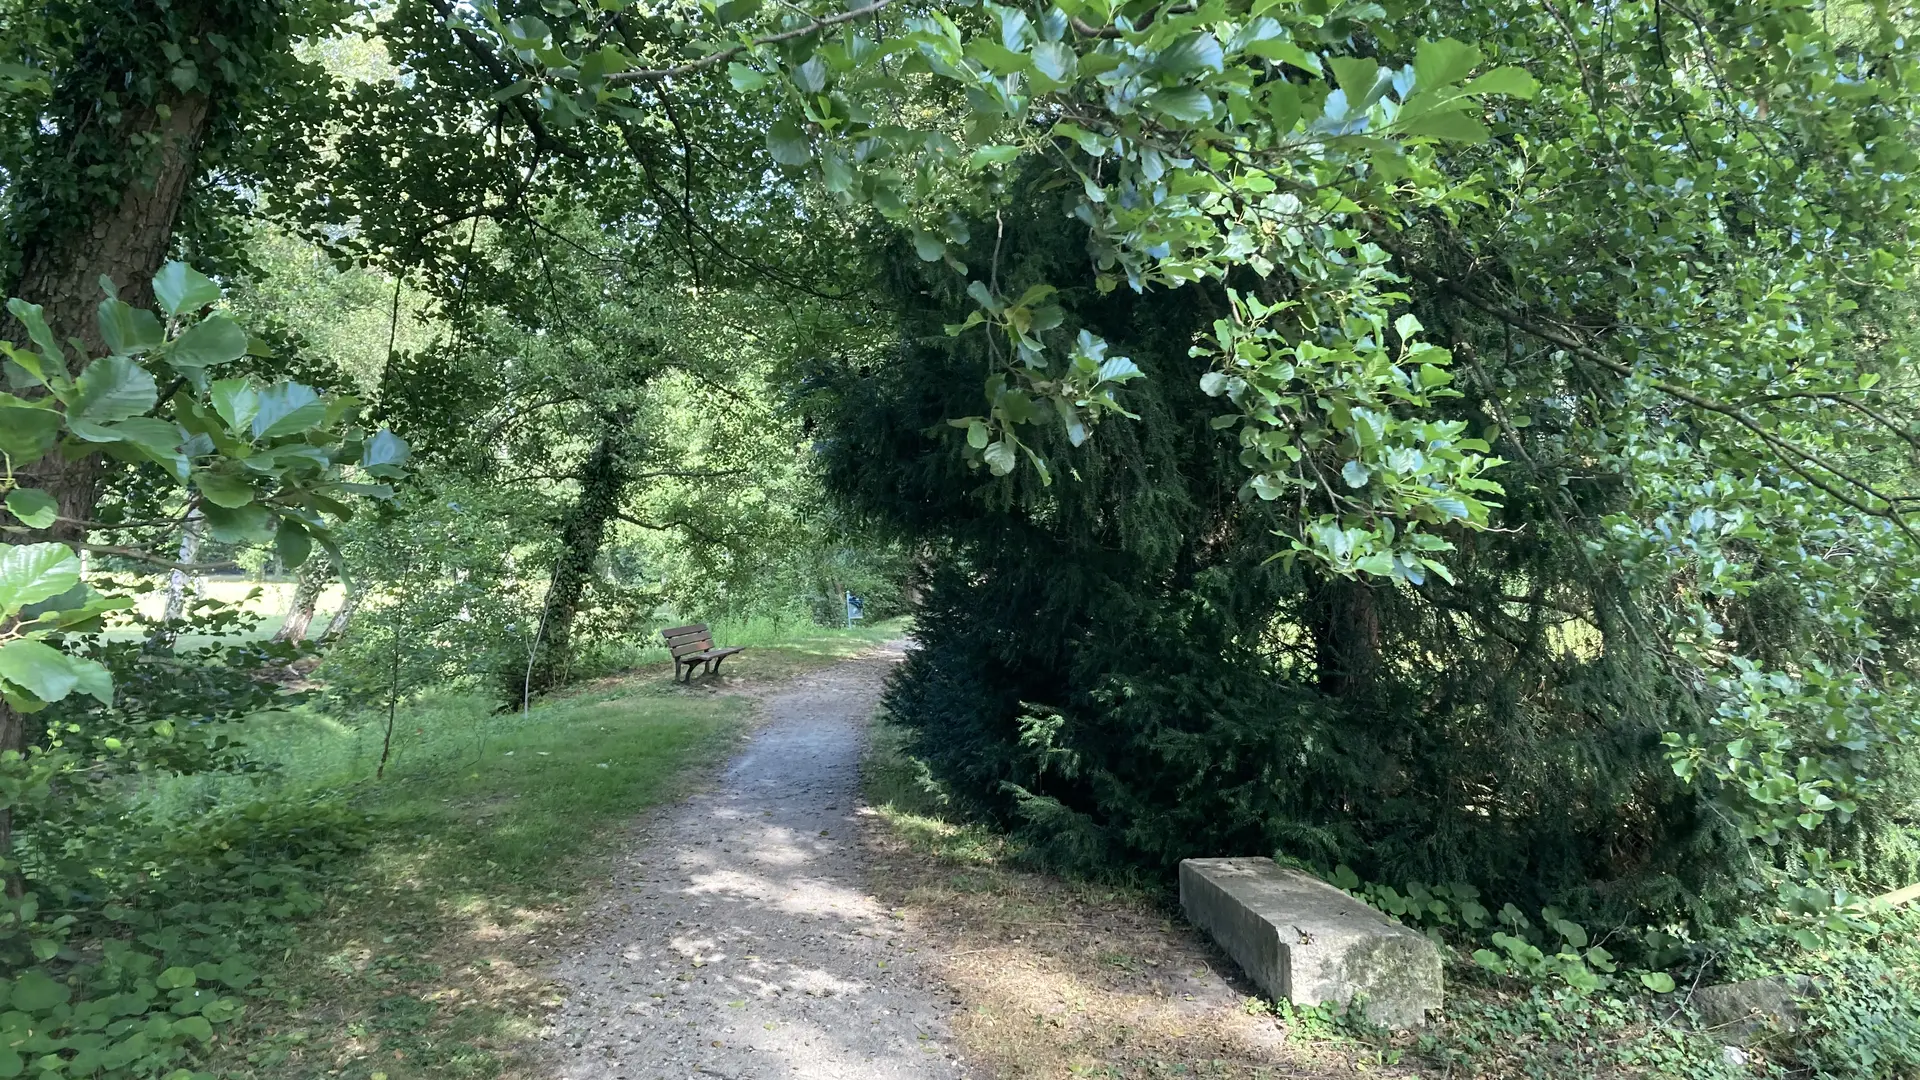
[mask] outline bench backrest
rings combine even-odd
[[[677,660],[689,654],[701,652],[711,649],[713,644],[710,628],[705,624],[693,624],[666,629],[662,632],[673,657]]]

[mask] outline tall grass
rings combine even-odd
[[[528,712],[498,712],[499,697],[483,688],[433,688],[404,701],[396,711],[388,776],[404,779],[457,773],[495,759],[519,740],[578,723],[581,717],[617,699],[633,710],[676,709],[675,692],[665,669],[671,658],[666,648],[634,644],[611,671],[642,671],[642,677],[613,686],[597,686],[536,702]],[[242,743],[261,769],[254,773],[163,777],[150,782],[137,799],[142,810],[164,817],[319,788],[352,788],[372,781],[386,740],[385,715],[373,712],[333,716],[310,706],[261,714],[219,728],[219,732]],[[778,678],[855,654],[874,643],[904,635],[907,623],[897,620],[845,629],[822,628],[803,619],[761,617],[713,624],[716,643],[747,646],[753,651],[726,662],[732,671]]]

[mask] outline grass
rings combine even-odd
[[[275,767],[268,779],[183,779],[149,788],[145,798],[155,810],[182,814],[257,799],[340,798],[372,813],[378,826],[371,849],[337,870],[321,914],[294,930],[291,945],[267,967],[269,994],[217,1042],[209,1067],[219,1076],[283,1080],[334,1077],[455,1080],[536,1075],[521,1051],[554,1002],[541,973],[559,945],[577,933],[579,915],[637,816],[688,791],[729,752],[751,721],[748,691],[860,652],[903,631],[897,624],[822,632],[758,647],[729,663],[721,679],[676,686],[663,664],[604,680],[537,704],[525,714],[494,715],[481,696],[439,692],[407,705],[396,718],[393,754],[383,779],[375,779],[385,717],[346,722],[299,710],[240,724],[257,755]]]

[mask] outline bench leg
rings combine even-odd
[[[721,657],[711,661],[710,673],[716,676],[720,666],[726,657]]]

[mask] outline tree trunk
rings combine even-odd
[[[341,606],[333,615],[327,627],[321,636],[321,641],[329,643],[336,641],[343,635],[354,616],[364,594],[364,590],[359,588],[350,588],[343,595]]]
[[[163,618],[169,623],[179,620],[184,616],[186,595],[190,589],[197,595],[201,588],[198,577],[189,574],[186,570],[177,567],[171,570]],[[192,564],[196,560],[203,530],[203,521],[198,512],[191,513],[184,526],[181,544],[178,549],[177,561],[182,564]]]
[[[1359,580],[1331,579],[1324,583],[1316,595],[1313,625],[1318,690],[1329,697],[1348,698],[1364,693],[1372,684],[1378,668],[1381,630],[1375,597],[1371,587]]]
[[[177,633],[173,625],[184,617],[188,592],[200,593],[200,579],[177,567],[170,572],[162,618],[163,625],[154,628],[148,637],[148,650],[160,652],[171,651],[175,644]],[[182,537],[177,553],[177,562],[190,565],[196,560],[204,526],[202,517],[196,511],[190,514],[183,528]]]
[[[318,599],[328,583],[330,562],[315,558],[310,558],[302,567],[282,625],[271,638],[275,642],[305,642],[314,615]]]
[[[581,490],[562,527],[562,548],[545,604],[544,629],[528,679],[531,691],[539,694],[563,683],[571,658],[572,632],[593,567],[603,543],[607,526],[617,515],[631,478],[621,448],[632,415],[623,413],[608,418],[600,439],[580,476]]]
[[[85,353],[68,353],[69,370],[76,375],[86,361],[107,351],[94,313],[104,296],[99,280],[103,275],[113,281],[122,299],[136,307],[150,307],[154,301],[151,280],[165,260],[186,190],[197,172],[197,152],[208,118],[208,99],[200,94],[177,98],[163,117],[156,108],[128,108],[117,131],[129,160],[146,159],[115,205],[100,208],[87,225],[66,237],[37,238],[24,247],[21,273],[12,294],[43,307],[43,316],[59,342],[80,341]],[[97,454],[70,460],[52,453],[22,471],[21,483],[48,492],[56,501],[62,519],[47,533],[49,538],[76,543],[85,537],[81,522],[93,519],[102,462]],[[149,153],[133,149],[150,138],[158,141]],[[18,329],[13,331],[15,344],[25,344]]]
[[[99,278],[108,277],[128,304],[143,308],[153,304],[152,278],[165,260],[185,195],[198,170],[198,157],[211,109],[205,94],[174,92],[169,82],[152,103],[126,93],[118,104],[118,121],[102,140],[99,126],[76,123],[62,130],[65,151],[44,158],[52,170],[97,166],[129,178],[117,195],[87,206],[38,207],[65,212],[54,224],[14,221],[25,233],[19,275],[6,292],[42,306],[45,322],[63,345],[76,338],[84,351],[67,355],[70,372],[106,350],[94,313],[103,297]],[[46,491],[55,501],[61,520],[28,540],[82,543],[98,499],[102,462],[97,454],[70,460],[56,452],[18,472],[16,483]],[[101,35],[99,40],[125,44],[127,55],[112,55],[113,48],[83,53],[56,87],[52,109],[64,118],[111,116],[96,94],[101,76],[143,71],[156,42],[123,32]],[[28,175],[9,177],[11,190],[31,192],[26,198],[66,198],[57,186],[71,177]],[[24,719],[0,701],[0,753],[24,750]],[[11,810],[0,809],[0,857],[11,851]],[[18,874],[8,872],[7,891],[17,895],[23,886]],[[26,345],[22,328],[11,324],[7,332],[14,344]],[[169,16],[158,8],[152,16],[158,25]],[[190,44],[202,48],[197,32]]]

